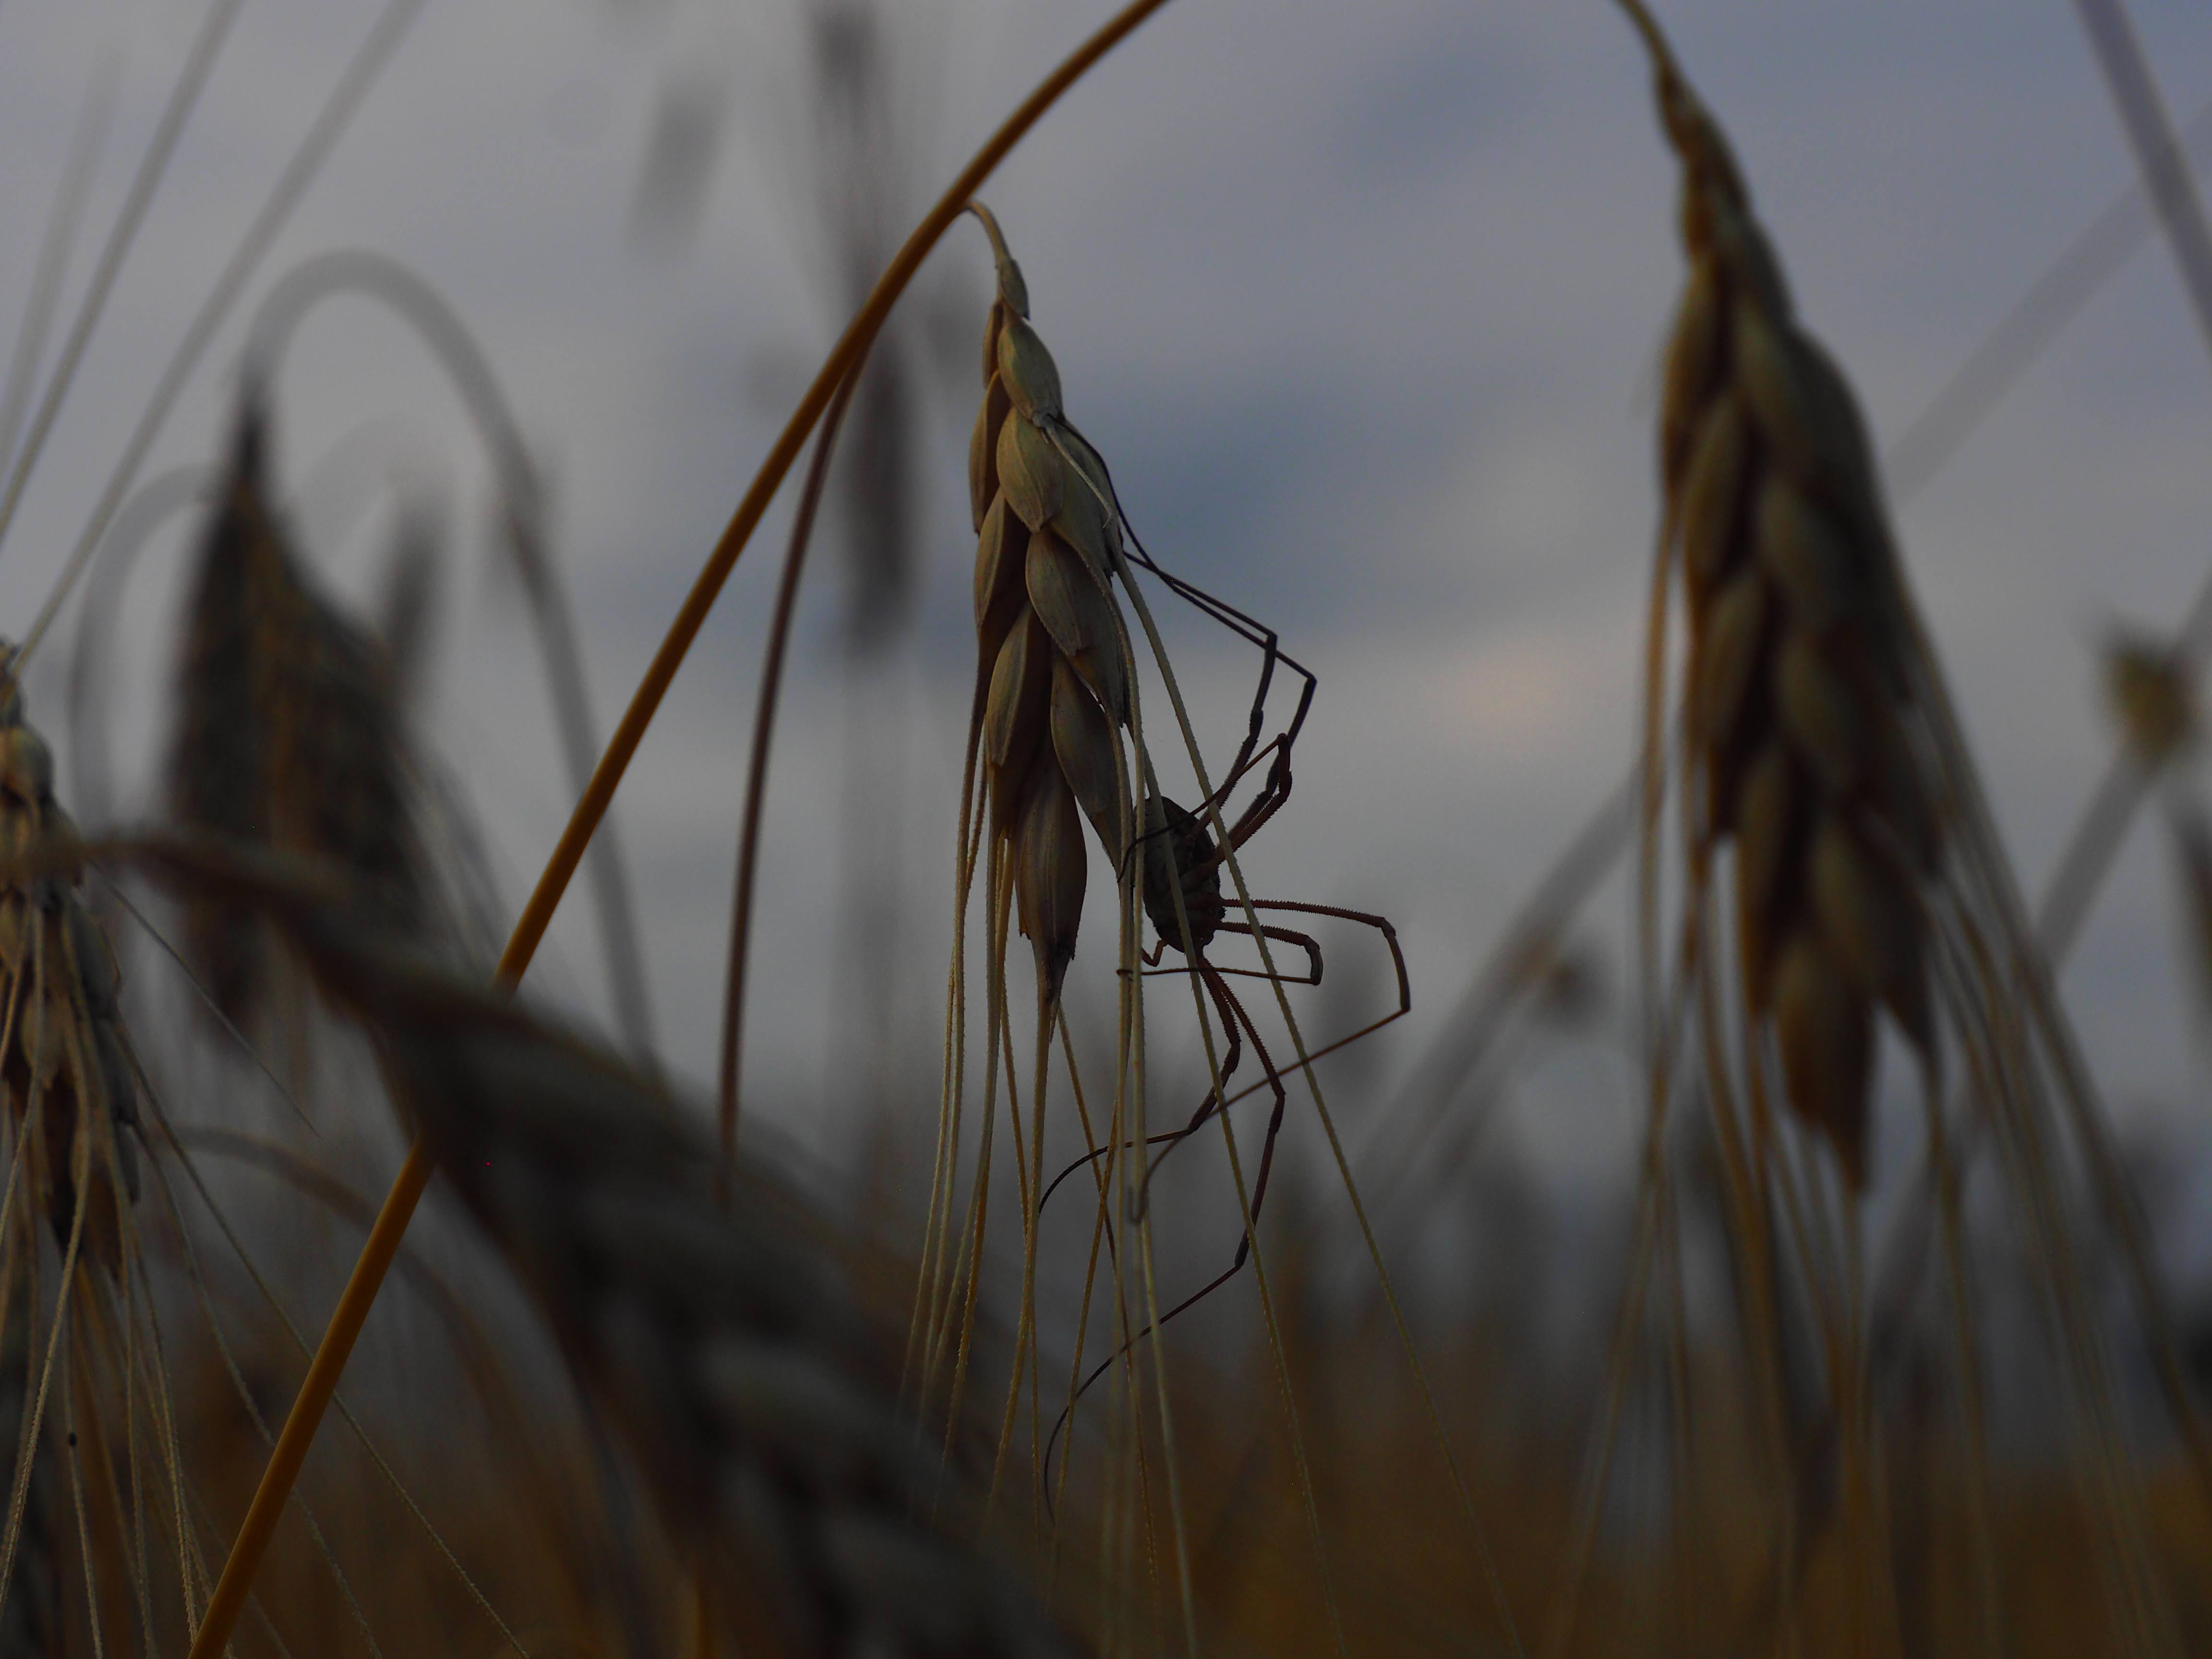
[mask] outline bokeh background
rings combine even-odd
[[[1111,462],[1126,506],[1157,557],[1270,623],[1321,679],[1291,805],[1246,854],[1258,889],[1389,914],[1412,965],[1416,1012],[1362,1052],[1344,1113],[1355,1120],[1426,1051],[1504,921],[1628,764],[1653,516],[1656,356],[1679,279],[1672,165],[1657,140],[1637,42],[1604,3],[1472,7],[1435,0],[1177,0],[1071,96],[990,185],[1079,422]],[[553,546],[573,580],[599,727],[607,729],[757,463],[871,272],[975,143],[1102,10],[1070,3],[429,0],[168,422],[145,475],[218,457],[246,318],[285,268],[331,247],[369,247],[408,263],[457,307],[497,369],[548,485]],[[2171,628],[2211,564],[2212,360],[2141,205],[2137,245],[1945,457],[1913,425],[1988,333],[2133,184],[2133,163],[2072,10],[1979,3],[1794,8],[1686,1],[1664,9],[1680,53],[1734,137],[1810,322],[1850,369],[1881,442],[1901,445],[1900,536],[2026,886],[2037,889],[2112,750],[2096,653],[2117,623]],[[963,464],[988,264],[972,225],[935,254],[890,334],[903,490],[894,538],[843,489],[812,566],[775,757],[749,1038],[747,1107],[836,1160],[876,1103],[935,1098],[960,753],[972,667]],[[369,607],[403,504],[441,514],[447,552],[422,733],[480,828],[503,925],[549,852],[572,799],[520,599],[502,568],[484,454],[428,356],[383,312],[342,300],[307,323],[276,389],[281,469],[301,533],[332,588]],[[0,618],[19,633],[43,599],[180,331],[367,29],[372,9],[250,0],[193,115],[0,555]],[[787,498],[728,586],[619,797],[662,1063],[702,1103],[711,1087],[744,760]],[[2174,1200],[2158,1206],[2183,1280],[2212,1276],[2202,1133],[2204,1024],[2167,845],[2147,826],[2130,844],[2064,981],[2092,1060],[2128,1135]],[[14,328],[88,88],[114,92],[63,296],[67,317],[204,8],[162,0],[0,10],[0,331]],[[1488,1136],[1567,1235],[1625,1201],[1637,1118],[1625,1060],[1626,887],[1614,882],[1578,924],[1605,1000],[1582,1042],[1519,1067]],[[158,534],[120,604],[109,702],[118,817],[155,809],[187,519]],[[1225,756],[1241,729],[1256,659],[1188,617],[1171,629],[1202,732]],[[2212,100],[2212,15],[2148,3],[2136,13],[2177,123]],[[580,887],[531,977],[538,993],[611,1030],[600,939]],[[1340,938],[1321,1025],[1380,999],[1382,958],[1356,931]],[[1097,911],[1070,994],[1104,1023],[1112,981]],[[32,718],[63,699],[74,613],[34,665]]]

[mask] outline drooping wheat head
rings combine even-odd
[[[1941,836],[1907,737],[1911,701],[1894,552],[1862,417],[1843,374],[1796,317],[1778,262],[1758,222],[1726,138],[1663,56],[1656,75],[1662,125],[1683,166],[1680,230],[1691,270],[1667,350],[1660,441],[1667,530],[1678,556],[1692,641],[1684,704],[1694,858],[1733,848],[1738,961],[1746,1018],[1773,1033],[1791,1109],[1828,1139],[1854,1189],[1865,1182],[1874,1011],[1883,1006],[1923,1052],[1933,1040],[1928,966],[1915,885],[1936,869]]]
[[[268,419],[251,386],[241,398],[224,486],[197,554],[168,767],[173,816],[185,827],[324,858],[381,896],[404,926],[419,924],[423,910],[416,836],[410,815],[402,726],[389,660],[375,642],[309,586],[268,492]],[[219,900],[195,898],[186,907],[185,949],[219,1010],[236,1022],[254,1010],[268,984],[267,938],[250,915]]]
[[[1075,1650],[1015,1582],[913,1506],[933,1473],[895,1409],[891,1375],[822,1222],[763,1171],[749,1170],[730,1209],[714,1198],[712,1149],[623,1063],[555,1030],[498,994],[445,969],[313,865],[201,842],[171,845],[167,868],[186,885],[217,885],[235,902],[270,908],[331,1002],[364,1023],[387,1056],[396,1094],[449,1183],[505,1258],[548,1323],[596,1409],[635,1459],[673,1535],[708,1559],[715,1612],[758,1650],[803,1655],[1063,1655]]]
[[[1128,637],[1110,586],[1120,535],[1103,476],[1086,465],[1091,451],[1066,428],[1059,374],[1051,356],[1029,321],[1027,288],[994,219],[978,207],[997,254],[997,286],[983,339],[984,395],[969,452],[970,501],[978,540],[975,583],[981,731],[988,817],[987,870],[1006,864],[1021,931],[1033,943],[1042,1000],[1054,1002],[1074,951],[1087,875],[1081,823],[1087,816],[1110,859],[1119,864],[1128,842],[1127,788],[1119,730],[1128,721]]]
[[[2136,1307],[2167,1353],[2168,1305],[2089,1085],[1895,551],[1864,423],[1844,374],[1802,325],[1727,139],[1682,76],[1643,0],[1620,0],[1650,49],[1662,127],[1682,167],[1680,234],[1691,269],[1666,356],[1659,437],[1665,498],[1645,734],[1648,778],[1661,777],[1667,586],[1679,567],[1690,636],[1681,721],[1687,885],[1684,948],[1703,1007],[1703,1088],[1721,1129],[1741,1310],[1767,1410],[1771,1457],[1796,1498],[1783,1516],[1768,1609],[1784,1628],[1814,1545],[1828,1539],[1842,1555],[1855,1642],[1893,1640],[1896,1584],[1886,1570],[1881,1490],[1926,1479],[1925,1470],[1884,1468],[1867,1341],[1863,1224],[1876,1012],[1886,1009],[1919,1063],[1928,1139],[1923,1176],[1941,1214],[1954,1384],[1966,1460],[1981,1642],[1999,1643],[1999,1588],[1990,1503],[1978,1301],[1954,1133],[1990,1130],[2002,1194],[2030,1243],[2054,1357],[2065,1380],[2071,1443],[2114,1613],[2153,1646],[2172,1614],[2147,1546],[2141,1486],[2128,1472],[2063,1179],[2078,1157],[2127,1267]],[[1840,1215],[1762,1127],[1768,1064],[1778,1066],[1782,1102],[1833,1150],[1844,1185]],[[1732,1065],[1710,1000],[1719,970],[1705,921],[1718,913],[1710,881],[1723,854],[1732,861],[1739,1062]],[[1809,1390],[1788,1388],[1779,1326],[1795,1284],[1809,1290],[1827,1376]],[[1662,1155],[1652,1153],[1639,1251],[1656,1250],[1668,1210]],[[2169,1358],[2160,1362],[2170,1410],[2193,1449],[2203,1443]],[[1671,1016],[1655,1024],[1654,1107],[1670,1091]],[[2179,742],[2186,723],[2165,707],[2142,715],[2152,747]],[[1945,1098],[1939,1035],[1967,1073],[1963,1102]],[[1750,1090],[1752,1140],[1735,1127],[1732,1078]],[[1617,1334],[1616,1359],[1647,1279],[1641,1260]],[[1651,821],[1646,817],[1646,936],[1655,918]]]
[[[119,1005],[120,977],[116,955],[82,897],[79,871],[65,871],[0,884],[0,1087],[4,1087],[15,1152],[27,1172],[17,1176],[64,1248],[84,1204],[83,1257],[112,1270],[117,1253],[115,1194],[118,1187],[134,1202],[139,1189],[136,1074]],[[23,720],[21,693],[9,680],[0,704],[0,857],[21,853],[45,843],[72,844],[77,830],[53,796],[52,755],[43,738]],[[73,1168],[81,1121],[88,1145],[86,1190],[80,1192]],[[12,650],[0,646],[0,676]]]
[[[926,1413],[935,1410],[937,1381],[950,1371],[946,1424],[959,1421],[974,1334],[999,1098],[1007,1103],[1024,1231],[1022,1284],[1013,1364],[998,1443],[1002,1467],[1012,1444],[1024,1376],[1028,1376],[1032,1516],[1041,1528],[1045,1508],[1035,1296],[1048,1060],[1087,886],[1085,818],[1112,861],[1120,902],[1119,965],[1131,968],[1134,945],[1131,850],[1136,689],[1129,635],[1112,580],[1126,571],[1118,507],[1103,461],[1066,418],[1057,366],[1030,321],[1027,284],[989,210],[969,204],[994,246],[996,283],[982,341],[983,397],[970,440],[968,487],[978,544],[973,589],[979,650],[962,806],[957,913],[964,919],[981,863],[988,959],[981,1128],[964,1218],[956,1213],[964,1087],[965,922],[955,939],[948,1008],[945,1086],[908,1361]],[[1010,1036],[1005,940],[1012,921],[1032,943],[1036,1019],[1025,1144]],[[1124,975],[1119,1000],[1120,1066],[1105,1133],[1109,1144],[1127,1135],[1128,1079],[1141,1073],[1141,1020],[1136,978]]]

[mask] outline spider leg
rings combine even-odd
[[[1409,979],[1395,927],[1383,915],[1336,906],[1291,901],[1253,901],[1254,910],[1319,915],[1356,923],[1375,929],[1382,938],[1392,956],[1399,994],[1400,1006],[1392,1019],[1410,1011],[1411,1002]]]
[[[1164,1326],[1228,1283],[1241,1271],[1249,1255],[1251,1238],[1249,1231],[1240,1240],[1231,1266],[1170,1309],[1096,1366],[1059,1414],[1047,1438],[1043,1461],[1045,1480],[1049,1487],[1050,1459],[1059,1433],[1068,1419],[1074,1405],[1105,1372]],[[1208,983],[1208,989],[1234,1009],[1238,1018],[1231,1024],[1233,1042],[1235,1024],[1243,1023],[1273,1086],[1276,1097],[1251,1198],[1249,1217],[1255,1228],[1272,1166],[1272,1155],[1287,1103],[1287,1093],[1255,1028],[1225,984]],[[1161,1138],[1176,1144],[1187,1138],[1214,1110],[1211,1096],[1185,1129]],[[1217,971],[1201,959],[1197,967],[1209,981],[1218,978]],[[1167,1155],[1164,1151],[1147,1171],[1146,1183]]]
[[[1227,988],[1206,984],[1228,1030],[1228,1043],[1218,1073],[1224,1084],[1241,1061],[1241,1048],[1236,1017],[1231,1012],[1234,999],[1225,1005],[1222,1000]],[[1214,1091],[1211,1088],[1185,1127],[1146,1137],[1145,1146],[1164,1146],[1170,1149],[1199,1128],[1216,1108]],[[1091,1149],[1057,1173],[1039,1200],[1039,1215],[1056,1188],[1071,1176],[1116,1150],[1111,1145]],[[1193,970],[1188,967],[1154,969],[1145,976],[1188,974]],[[1121,1150],[1133,1150],[1135,1142],[1121,1142]],[[1158,951],[1149,960],[1158,960]]]
[[[1306,1054],[1303,1060],[1284,1070],[1284,1076],[1304,1068],[1359,1041],[1409,1013],[1411,1007],[1409,979],[1395,928],[1387,919],[1377,915],[1326,905],[1283,901],[1254,901],[1254,910],[1278,911],[1323,915],[1370,926],[1381,933],[1393,957],[1399,994],[1397,1008]],[[1264,1078],[1230,1097],[1224,1107],[1232,1106],[1267,1084]]]
[[[1285,805],[1291,794],[1293,780],[1290,763],[1291,751],[1286,743],[1278,749],[1261,792],[1230,830],[1230,848],[1240,848]]]
[[[1039,1202],[1040,1216],[1045,1204],[1061,1183],[1072,1176],[1118,1149],[1109,1145],[1096,1147],[1078,1158],[1056,1175],[1051,1182],[1048,1184]],[[1171,1143],[1188,1131],[1167,1131],[1147,1137],[1144,1144],[1148,1146]],[[1119,1150],[1133,1150],[1136,1143],[1130,1141],[1119,1142]]]
[[[1266,1080],[1231,1098],[1237,1099],[1260,1087],[1273,1085],[1275,1100],[1250,1200],[1249,1218],[1256,1227],[1272,1167],[1273,1152],[1287,1105],[1287,1092],[1262,1041],[1240,1003],[1224,983],[1217,983],[1219,973],[1202,959],[1195,965],[1217,1000],[1236,1012],[1234,1024],[1243,1024],[1267,1073]],[[1084,1381],[1068,1407],[1063,1408],[1047,1439],[1044,1462],[1048,1483],[1051,1451],[1073,1405],[1101,1376],[1154,1333],[1228,1283],[1241,1271],[1249,1255],[1251,1239],[1249,1231],[1240,1240],[1231,1266],[1164,1313],[1097,1366]],[[1180,1143],[1216,1110],[1210,1097],[1186,1128],[1165,1138]],[[1146,1174],[1147,1183],[1168,1153],[1163,1152]]]
[[[1287,781],[1279,784],[1279,777],[1287,780],[1287,754],[1284,735],[1279,733],[1253,752],[1246,752],[1252,747],[1249,742],[1239,750],[1237,757],[1225,774],[1221,783],[1194,814],[1204,817],[1207,804],[1224,811],[1232,790],[1263,761],[1276,756],[1260,793],[1247,807],[1243,817],[1229,825],[1233,844],[1241,845],[1237,829],[1263,806],[1279,787],[1286,792]]]
[[[1097,1380],[1152,1334],[1234,1275],[1243,1261],[1241,1252],[1235,1265],[1206,1286],[1161,1316],[1156,1324],[1146,1326],[1093,1369],[1057,1416],[1046,1441],[1042,1463],[1044,1482],[1049,1491],[1051,1460],[1059,1433],[1066,1424],[1075,1406]],[[1191,966],[1162,972],[1197,973],[1227,1028],[1228,1043],[1218,1076],[1222,1087],[1241,1058],[1239,1025],[1249,1031],[1265,1063],[1268,1063],[1256,1030],[1251,1030],[1249,1018],[1228,988],[1201,956]],[[1218,1088],[1211,1088],[1188,1123],[1181,1129],[1146,1137],[1145,1146],[1164,1145],[1164,1149],[1147,1168],[1140,1190],[1139,1204],[1148,1196],[1151,1176],[1174,1146],[1193,1135],[1218,1109]],[[1058,1175],[1040,1200],[1039,1211],[1064,1179],[1113,1149],[1103,1146],[1086,1154]],[[1279,1121],[1281,1109],[1279,1103],[1275,1121]]]
[[[1262,925],[1258,933],[1265,938],[1301,948],[1309,958],[1309,973],[1304,978],[1284,978],[1283,983],[1317,986],[1322,982],[1323,963],[1319,944],[1309,935],[1289,929]],[[1246,923],[1224,921],[1219,925],[1216,932],[1250,936],[1254,930]],[[1267,979],[1279,977],[1260,969],[1224,969],[1217,970],[1225,974]],[[1261,902],[1255,901],[1255,909],[1266,908]]]
[[[1218,1079],[1223,1085],[1241,1060],[1240,1024],[1249,1030],[1250,1020],[1212,964],[1201,956],[1194,965],[1224,1023],[1227,1034],[1227,1045],[1218,1073]],[[1218,1108],[1217,1090],[1211,1088],[1184,1128],[1164,1137],[1170,1144],[1148,1168],[1145,1179],[1145,1194],[1148,1197],[1151,1177],[1174,1146],[1192,1135]],[[1252,1036],[1256,1048],[1259,1041],[1255,1031]]]
[[[1168,571],[1152,556],[1121,507],[1104,459],[1074,425],[1063,418],[1054,421],[1051,436],[1056,447],[1064,447],[1063,440],[1080,444],[1107,483],[1100,501],[1126,532],[1130,549],[1129,561],[1154,574],[1176,595],[1262,652],[1262,664],[1249,720],[1248,733],[1228,774],[1237,777],[1254,763],[1264,726],[1266,703],[1276,666],[1279,662],[1304,682],[1291,722],[1277,740],[1287,750],[1301,731],[1318,684],[1311,671],[1281,650],[1277,632],[1241,611]],[[1079,465],[1075,469],[1088,488],[1087,469]]]
[[[1263,1079],[1231,1098],[1238,1099],[1262,1086],[1271,1088],[1275,1100],[1265,1138],[1259,1173],[1251,1197],[1250,1218],[1256,1224],[1264,1195],[1274,1146],[1284,1119],[1288,1098],[1281,1075],[1249,1015],[1211,963],[1201,959],[1197,965],[1228,1019],[1231,1009],[1236,1020],[1242,1023],[1264,1071]],[[1249,1234],[1240,1237],[1231,1273],[1241,1267],[1249,1252]],[[1188,1137],[1203,1120],[1221,1109],[1209,1101],[1182,1133]],[[1146,1176],[1146,1186],[1172,1149],[1172,1146],[1155,1158]]]

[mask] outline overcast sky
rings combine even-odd
[[[1405,938],[1420,1014],[1385,1038],[1384,1066],[1417,1054],[1512,906],[1626,763],[1651,520],[1653,360],[1680,277],[1674,187],[1633,35],[1601,0],[1479,6],[1435,0],[1176,0],[1066,100],[989,185],[1068,393],[1157,556],[1275,627],[1322,678],[1291,805],[1247,857],[1266,893],[1388,911]],[[813,207],[805,73],[795,1],[431,0],[252,289],[320,250],[361,246],[404,259],[459,308],[495,365],[553,484],[557,549],[574,575],[601,727],[608,726],[843,310]],[[1809,322],[1849,369],[1879,437],[1894,439],[2007,307],[2130,179],[2130,160],[2070,7],[1877,2],[1815,8],[1703,0],[1662,9],[1683,62],[1733,136]],[[2099,294],[1947,469],[1899,509],[1902,541],[2027,884],[2035,889],[2107,754],[2091,653],[2110,618],[2171,622],[2212,559],[2212,365],[2155,242]],[[429,734],[485,824],[511,915],[569,804],[521,611],[493,575],[485,465],[440,375],[400,327],[366,304],[335,303],[307,324],[277,392],[282,465],[332,585],[359,599],[374,591],[385,508],[338,535],[343,490],[307,489],[319,457],[372,421],[398,468],[444,490],[458,531]],[[182,327],[359,40],[373,9],[246,0],[0,557],[0,616],[28,625]],[[915,297],[953,372],[932,382],[921,613],[864,707],[890,736],[871,753],[860,808],[905,847],[902,1016],[918,1073],[933,1076],[969,647],[964,449],[988,266],[971,225],[934,258]],[[664,1049],[679,1076],[711,1079],[738,802],[781,507],[725,594],[622,793]],[[817,1116],[854,1034],[833,1022],[850,723],[834,559],[823,552],[775,755],[750,1062],[766,1098]],[[64,295],[72,307],[204,7],[152,1],[0,9],[0,331],[13,331],[79,106],[100,61],[118,64],[120,95]],[[2201,1106],[2166,848],[2143,834],[2124,861],[2068,979],[2093,1056],[2115,1101],[2185,1123]],[[1058,0],[897,0],[901,185],[914,211],[1104,7]],[[148,806],[169,672],[180,523],[128,590],[117,695],[130,805]],[[633,224],[651,136],[672,98],[713,141],[691,234],[641,242]],[[2212,99],[2212,13],[2170,3],[2134,9],[2177,121]],[[1240,726],[1253,659],[1188,620],[1172,629],[1202,732],[1225,751]],[[216,455],[243,313],[197,374],[147,472]],[[602,1022],[608,1006],[588,906],[568,902],[532,981]],[[1555,1101],[1581,1146],[1623,1144],[1626,1097]],[[1110,994],[1109,921],[1094,911],[1071,996]],[[32,717],[58,728],[59,647],[32,684]],[[1607,890],[1592,937],[1617,936],[1626,900]]]

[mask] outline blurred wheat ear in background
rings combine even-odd
[[[403,931],[420,924],[423,907],[392,665],[379,644],[310,590],[268,494],[269,419],[258,393],[250,387],[241,398],[222,495],[198,547],[168,768],[175,820],[184,827],[324,859],[377,890]],[[248,1024],[267,992],[266,943],[246,915],[220,902],[194,902],[186,921],[189,956],[227,1018]]]

